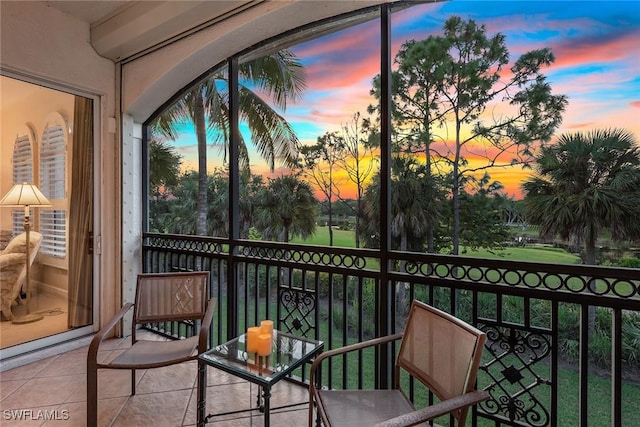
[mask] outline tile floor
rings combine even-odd
[[[86,426],[86,363],[87,347],[78,349],[37,362],[0,373],[0,423],[3,427],[16,426]],[[196,426],[196,370],[197,362],[193,361],[178,365],[141,371],[137,372],[136,396],[130,396],[130,373],[124,370],[100,370],[98,375],[99,425],[116,427],[143,426],[163,427]],[[247,410],[255,403],[258,390],[257,386],[212,368],[208,368],[207,413],[216,413],[240,410],[245,410],[237,414],[213,417],[207,425],[236,427],[263,426],[263,414],[255,410]],[[307,425],[308,389],[282,380],[272,388],[271,408],[292,404],[298,404],[292,407],[272,410],[271,425],[292,427]],[[114,357],[131,343],[126,339],[109,339],[102,344],[98,357],[106,359]],[[56,416],[57,420],[43,419]]]

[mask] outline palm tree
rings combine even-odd
[[[289,242],[290,238],[296,236],[306,238],[315,233],[318,202],[314,196],[311,186],[294,175],[285,175],[269,180],[267,185],[257,196],[255,215],[255,226],[261,233],[264,239],[285,242]]]
[[[535,166],[537,174],[522,185],[526,195],[524,200],[527,220],[540,226],[540,232],[543,237],[559,236],[565,239],[574,239],[579,242],[584,242],[585,248],[584,263],[591,265],[596,264],[596,239],[602,230],[609,230],[613,240],[631,240],[640,238],[640,153],[636,140],[631,133],[617,128],[586,133],[563,134],[556,145],[543,148]]]
[[[252,142],[273,171],[277,160],[285,165],[292,165],[297,157],[299,141],[290,124],[268,102],[261,98],[255,89],[269,98],[277,108],[284,110],[288,101],[298,99],[305,87],[305,79],[301,63],[290,50],[284,50],[251,60],[239,65],[239,76],[242,83],[239,84],[239,111],[240,119],[246,122],[251,133]],[[231,131],[229,123],[229,87],[228,69],[224,68],[207,77],[196,85],[158,118],[154,128],[159,130],[163,135],[173,140],[177,138],[177,125],[189,122],[194,124],[198,146],[198,186],[196,234],[207,235],[207,136],[216,137],[227,152]],[[249,163],[247,145],[240,134],[240,166],[247,170]]]
[[[440,210],[442,194],[433,176],[428,175],[425,165],[420,163],[413,157],[396,156],[392,158],[391,171],[391,209],[390,228],[392,240],[392,249],[398,249],[402,251],[422,251],[427,241],[429,230],[435,228],[441,216]],[[378,173],[364,192],[363,203],[363,209],[362,234],[368,247],[379,247],[379,233],[381,229],[380,214],[380,177]],[[406,314],[409,305],[406,299],[406,283],[397,283],[396,308],[401,313]],[[399,266],[400,271],[404,270],[405,261]]]
[[[428,229],[437,226],[440,216],[440,191],[433,177],[427,176],[425,167],[414,158],[400,156],[396,156],[392,159],[391,170],[391,217],[390,222],[392,242],[392,249],[421,251],[426,241]],[[379,247],[380,213],[380,178],[379,174],[373,177],[372,183],[365,190],[363,200],[363,209],[362,234],[368,247]]]
[[[149,142],[149,226],[150,230],[166,232],[168,228],[166,223],[166,219],[168,207],[168,196],[167,187],[173,186],[178,182],[178,178],[180,174],[181,156],[171,147],[167,145],[165,141],[152,138]]]

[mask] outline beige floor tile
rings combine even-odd
[[[27,381],[26,379],[14,380],[6,380],[6,382],[3,378],[0,382],[0,401],[4,400],[7,397],[17,389],[26,383]]]
[[[58,405],[51,405],[53,406],[32,407],[21,410],[12,410],[7,413],[3,407],[1,427],[31,427],[42,426],[46,421],[46,419],[54,414],[57,409]]]
[[[64,404],[78,403],[82,402],[86,402],[87,397],[86,394],[87,390],[86,377],[81,384],[71,393],[65,401]]]
[[[86,418],[86,402],[75,402],[61,405],[58,409],[60,412],[67,411],[68,416],[68,420],[49,421],[44,424],[45,427],[57,426],[66,427],[84,427],[87,425]],[[127,397],[119,397],[100,400],[98,404],[98,426],[110,426],[125,405],[128,399]]]
[[[74,374],[82,374],[86,373],[86,365],[87,357],[85,353],[77,353],[71,352],[69,353],[65,353],[60,355],[54,360],[40,371],[38,373],[35,377],[47,377]]]
[[[206,401],[207,405],[206,410],[207,415],[212,414],[216,415],[210,419],[218,421],[223,420],[228,421],[240,417],[246,417],[254,407],[257,395],[252,394],[250,384],[244,381],[240,383],[222,384],[207,387]],[[197,390],[193,389],[187,412],[184,421],[185,424],[196,424]],[[245,411],[239,414],[223,415],[219,414],[232,411]]]
[[[308,414],[306,410],[296,409],[298,410],[290,410],[282,412],[275,412],[270,414],[270,425],[273,427],[296,427],[307,426],[308,422]],[[224,427],[260,427],[264,426],[264,414],[256,411],[252,412],[253,413],[243,415],[231,420],[212,420],[206,425],[210,425]],[[185,423],[184,426],[190,425]]]
[[[191,390],[182,390],[178,391],[146,394],[138,394],[131,396],[124,407],[115,420],[112,426],[117,427],[143,426],[164,427],[181,427]]]
[[[107,426],[111,426],[113,422],[120,413],[127,403],[130,397],[117,397],[113,398],[102,399],[98,401],[98,427]],[[80,405],[79,408],[83,420],[86,419],[86,403],[74,403],[74,405]]]
[[[230,421],[237,418],[243,418],[260,417],[261,413],[257,409],[257,402],[258,386],[244,381],[243,382],[210,386],[207,389],[207,415],[214,414],[211,420],[217,423],[224,421]],[[306,413],[308,398],[308,393],[306,388],[286,382],[280,382],[271,389],[272,394],[270,403],[272,411],[279,412],[295,412],[301,410]],[[184,422],[185,425],[196,424],[197,392],[194,388]],[[238,414],[222,415],[214,415],[239,410],[244,411]],[[295,407],[283,409],[277,407],[296,403]],[[293,424],[288,427],[296,426],[300,424]]]
[[[246,382],[246,381],[238,377],[225,372],[216,368],[208,367],[207,370],[207,385],[210,386],[217,385],[238,383],[242,383]]]
[[[104,340],[100,343],[99,348],[102,350],[113,350],[117,348],[122,345],[124,344],[122,343],[128,339],[126,338],[109,338]]]
[[[129,370],[101,369],[98,372],[98,399],[127,396],[131,395],[131,374]],[[145,372],[144,370],[136,372],[137,385]]]
[[[196,383],[197,369],[197,365],[195,361],[191,361],[159,368],[150,369],[146,370],[137,387],[137,393],[147,393],[186,389],[190,390],[194,388]]]
[[[55,409],[59,417],[47,421],[42,425],[48,427],[54,426],[75,427],[86,427],[86,404],[82,403],[74,403],[70,404],[64,404]]]
[[[167,367],[137,371],[137,395],[130,396],[130,370],[98,370],[98,394],[99,426],[110,427],[138,426],[149,427],[196,426],[197,362],[193,361]],[[37,410],[57,411],[58,416],[68,415],[68,420],[49,420],[45,418],[24,420],[0,420],[1,426],[57,426],[72,427],[86,425],[86,364],[87,346],[43,361],[1,373],[0,409],[30,409],[35,416]],[[229,427],[263,426],[263,414],[256,409],[258,386],[214,368],[207,367],[207,413],[242,411],[238,413],[210,418],[209,425]],[[305,426],[307,422],[307,389],[281,380],[272,390],[272,425],[287,427]],[[130,343],[126,340],[106,340],[106,350],[99,352],[99,359],[110,359],[121,353]],[[289,403],[299,404],[293,408],[281,409],[276,408]]]
[[[27,365],[16,368],[0,373],[0,380],[4,381],[7,380],[26,379],[30,379],[37,375],[39,372],[59,357],[59,354]]]
[[[81,374],[76,374],[57,377],[50,377],[34,378],[29,380],[12,394],[2,401],[2,405],[3,409],[32,409],[36,407],[55,405],[59,405],[65,402],[71,394],[85,382],[85,376]]]

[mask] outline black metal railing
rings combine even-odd
[[[595,407],[602,407],[602,393],[610,398],[604,405],[608,414],[598,416],[612,426],[640,425],[636,407],[625,404],[623,397],[640,395],[640,386],[630,374],[634,358],[623,344],[624,327],[640,314],[640,273],[637,269],[532,263],[392,251],[382,258],[377,250],[355,249],[249,241],[230,241],[225,239],[153,234],[145,234],[143,241],[144,272],[159,272],[177,270],[206,270],[211,272],[211,294],[218,298],[217,322],[211,337],[214,344],[221,343],[265,318],[275,319],[279,329],[324,341],[327,349],[402,330],[411,299],[418,299],[445,310],[485,331],[488,337],[477,385],[490,391],[491,399],[475,408],[471,417],[474,425],[509,426],[588,425]],[[333,388],[390,384],[392,374],[393,348],[355,354],[333,362],[323,373],[323,381]],[[418,404],[428,404],[434,396],[424,396],[415,384],[409,382],[410,395]],[[379,275],[381,259],[389,259],[388,283],[382,283]],[[175,336],[185,331],[182,325],[164,325],[163,332]],[[384,313],[389,322],[380,328],[379,313]],[[304,382],[307,373],[303,368],[298,374]]]

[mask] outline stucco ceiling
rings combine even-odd
[[[287,9],[298,15],[301,5],[309,16],[331,16],[333,11],[340,13],[390,1],[392,0],[342,0],[338,1],[306,0],[198,0],[177,1],[173,0],[161,1],[97,1],[93,0],[81,1],[42,1],[48,6],[75,17],[89,24],[91,29],[91,43],[98,54],[115,61],[125,61],[188,35],[201,29],[224,24],[231,19],[235,26],[243,26],[243,17],[248,17],[280,10],[279,31],[291,30],[288,23],[297,21],[287,19]]]
[[[121,61],[174,39],[184,36],[197,29],[215,24],[266,2],[263,0],[171,1],[81,1],[45,1],[48,7],[54,8],[90,24],[92,45],[99,54],[115,61]]]
[[[121,8],[125,8],[130,4],[135,2],[129,1],[119,1],[115,0],[109,1],[76,1],[42,1],[48,6],[59,10],[75,17],[85,22],[92,24],[100,21],[115,14]]]

